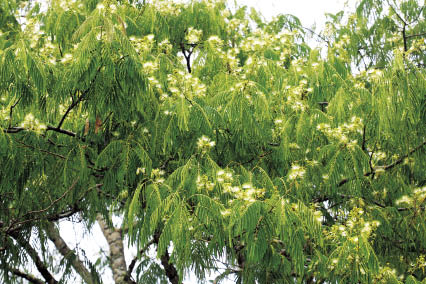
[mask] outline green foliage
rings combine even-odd
[[[36,2],[0,1],[0,190],[0,275],[5,283],[18,283],[19,274],[13,273],[31,253],[18,240],[28,236],[32,229],[43,231],[46,223],[79,214],[89,230],[98,214],[121,216],[125,233],[130,243],[138,248],[140,261],[133,274],[137,283],[162,283],[171,277],[169,264],[174,266],[180,280],[191,271],[202,281],[210,270],[222,269],[217,281],[233,274],[240,283],[419,283],[425,282],[426,232],[426,144],[425,9],[420,0],[392,1],[362,0],[353,14],[329,14],[329,22],[322,36],[328,45],[325,58],[305,43],[305,31],[297,17],[282,15],[266,23],[258,12],[241,7],[232,12],[223,1],[190,1],[186,4],[163,1],[49,1],[49,8],[43,11]],[[147,256],[146,248],[153,244],[164,270]],[[15,12],[27,14],[24,25],[15,19]],[[36,238],[43,246],[47,240],[39,233]],[[72,275],[68,265],[64,275]]]

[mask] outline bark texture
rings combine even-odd
[[[128,280],[127,273],[127,268],[125,260],[124,251],[123,240],[121,230],[113,228],[110,228],[102,216],[98,214],[96,218],[106,239],[109,246],[110,254],[110,263],[113,274],[114,282],[117,284],[128,283],[132,283]]]
[[[83,263],[74,252],[74,251],[70,249],[64,240],[62,239],[58,230],[53,223],[49,222],[46,231],[48,238],[52,241],[59,252],[67,259],[71,260],[71,264],[75,271],[81,276],[85,283],[92,284],[97,284],[99,281],[94,280],[91,273],[87,269]]]

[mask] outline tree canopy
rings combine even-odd
[[[71,283],[75,277],[86,283],[101,283],[100,271],[105,263],[112,271],[115,283],[181,283],[187,273],[193,273],[201,283],[209,272],[216,272],[216,284],[229,276],[241,283],[426,283],[426,102],[425,3],[420,0],[361,0],[353,13],[328,14],[326,29],[317,35],[292,15],[282,14],[267,22],[257,11],[241,7],[231,10],[226,2],[219,0],[175,2],[164,0],[141,1],[123,0],[38,1],[0,0],[0,209],[0,279],[5,283]],[[93,263],[64,242],[57,222],[64,219],[82,222],[88,231],[98,222],[109,245],[109,259]],[[137,258],[126,264],[123,249],[128,242],[137,248]],[[306,41],[311,37],[318,39],[325,48],[312,48]],[[113,227],[112,216],[119,216],[123,221],[120,228]],[[149,249],[156,251],[157,260],[147,256]],[[56,255],[47,248],[47,243],[54,244]]]

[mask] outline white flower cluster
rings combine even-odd
[[[215,146],[215,141],[210,140],[210,138],[204,135],[198,139],[197,144],[198,149],[203,153],[209,152],[208,151]]]
[[[238,48],[232,48],[231,50],[230,48],[224,56],[225,63],[226,63],[228,67],[230,72],[235,72],[237,73],[241,71],[241,69],[239,66],[239,61],[237,57],[239,50]]]
[[[174,74],[168,74],[167,78],[169,87],[169,91],[171,92],[174,97],[185,97],[190,99],[193,97],[202,97],[206,95],[206,86],[202,83],[200,81],[197,77],[193,77],[192,74],[186,73],[178,69]]]
[[[205,2],[208,8],[213,9],[217,6],[220,5],[224,5],[225,3],[225,1],[223,0],[206,0]]]
[[[355,116],[351,118],[351,123],[346,123],[336,128],[332,128],[329,124],[323,123],[317,125],[317,129],[323,133],[328,137],[337,140],[342,143],[353,145],[357,144],[357,140],[350,140],[349,135],[350,135],[356,132],[362,135],[363,131],[363,123],[361,118]]]
[[[216,49],[220,49],[223,45],[223,40],[221,39],[217,36],[210,36],[207,40],[208,44],[212,47]]]
[[[233,185],[233,177],[232,172],[223,170],[219,170],[216,174],[216,179],[218,183],[222,186],[224,193],[230,194],[233,198],[245,201],[246,202],[251,203],[255,202],[257,198],[263,197],[265,193],[265,189],[261,188],[256,188],[250,183],[245,183],[242,185]],[[233,199],[228,202],[233,203]],[[226,213],[222,215],[227,215]]]
[[[196,185],[198,190],[200,191],[204,189],[205,189],[209,191],[213,190],[213,189],[215,185],[212,181],[210,181],[207,175],[199,175],[197,176]]]
[[[281,61],[285,60],[289,56],[291,52],[291,48],[294,42],[294,36],[298,32],[291,32],[286,30],[274,35],[265,32],[261,30],[256,30],[253,34],[253,36],[248,37],[241,42],[240,47],[243,51],[248,52],[252,52],[263,51],[271,48],[280,55]]]
[[[65,64],[71,62],[73,58],[72,54],[68,53],[66,53],[61,60],[62,61],[60,62]]]
[[[288,180],[291,181],[298,179],[303,179],[304,176],[306,172],[306,168],[302,166],[295,164],[293,164],[288,174]]]
[[[158,70],[158,63],[156,62],[150,61],[146,61],[148,62],[143,63],[143,72],[147,74],[152,74],[156,71]]]
[[[10,119],[9,112],[10,114],[10,110],[6,108],[2,108],[0,111],[0,120],[4,120],[6,121]],[[2,102],[4,98],[5,97],[2,97]]]
[[[173,1],[167,0],[154,0],[152,4],[154,5],[154,9],[161,14],[165,15],[163,16],[168,16],[172,15],[177,16],[181,13],[181,5],[178,4]]]
[[[142,38],[137,38],[133,36],[129,37],[129,39],[132,44],[135,48],[135,51],[138,53],[146,54],[146,55],[150,54],[152,49],[154,45],[155,39],[154,40],[155,36],[152,34],[148,34],[150,35],[147,35]]]
[[[209,54],[213,54],[219,58],[222,63],[226,66],[228,74],[229,73],[237,73],[241,71],[242,70],[239,66],[239,61],[237,57],[237,56],[240,51],[238,48],[231,48],[226,51],[226,52],[221,49],[224,45],[224,44],[223,40],[217,36],[213,36],[209,37],[206,41],[206,46],[207,44],[212,52]]]
[[[156,168],[157,169],[153,169],[151,173],[151,177],[154,181],[154,183],[158,183],[159,184],[164,183],[165,179],[164,178],[164,174],[165,174],[164,170],[163,170]]]
[[[386,153],[381,151],[377,151],[377,152],[372,153],[372,163],[373,165],[377,165],[378,162],[381,161],[385,160],[387,156]]]
[[[256,33],[256,31],[254,36],[252,36],[248,37],[241,42],[240,47],[243,51],[248,52],[253,52],[263,50],[267,47],[269,47],[270,42],[271,43],[272,39],[271,35],[270,35],[266,33]]]
[[[420,204],[424,202],[426,199],[426,186],[422,186],[424,187],[420,187],[413,190],[412,194],[409,194],[412,196],[404,195],[397,200],[395,202],[396,205],[405,205],[412,206],[416,204]]]
[[[39,122],[39,120],[35,118],[33,114],[29,113],[30,114],[27,114],[22,122],[21,121],[20,127],[35,131],[35,132],[40,133],[46,130],[47,128],[47,126],[46,125]]]
[[[155,89],[157,92],[161,94],[160,99],[161,100],[165,100],[169,96],[163,92],[163,90],[162,86],[158,80],[155,77],[151,76],[152,77],[148,77],[148,81],[151,88]]]
[[[164,40],[159,43],[158,42],[158,47],[160,51],[166,53],[166,54],[168,53],[172,50],[172,46],[169,40],[167,39]]]
[[[234,32],[240,32],[244,26],[246,26],[248,23],[239,19],[233,18],[235,19],[231,19],[228,23],[227,30],[229,33]]]
[[[195,44],[199,42],[202,35],[202,31],[200,30],[194,29],[193,27],[189,27],[186,34],[185,39],[190,44]]]

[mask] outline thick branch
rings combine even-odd
[[[18,133],[27,129],[24,128],[22,127],[10,127],[6,129],[3,129],[3,132],[6,133]]]
[[[74,109],[84,98],[87,94],[90,88],[89,86],[88,89],[81,94],[76,100],[71,103],[71,104],[67,109],[61,119],[56,128],[59,129],[60,129],[66,118],[72,109]],[[96,76],[95,77],[96,79]]]
[[[129,281],[131,279],[131,275],[138,259],[138,256],[136,256],[132,261],[129,266],[128,268],[127,275],[125,280]],[[150,241],[140,250],[139,255],[143,255],[150,246],[155,243],[155,240],[153,239]]]
[[[45,284],[45,282],[39,279],[32,275],[19,270],[20,269],[10,268],[9,267],[9,271],[13,274],[27,280],[29,282],[35,284]]]
[[[161,262],[161,263],[170,282],[170,283],[175,284],[180,284],[177,270],[174,265],[170,262],[170,256],[167,250],[167,248],[165,252],[160,258]],[[158,233],[154,234],[154,241],[157,245],[158,244],[161,234],[162,233]]]
[[[57,127],[48,126],[47,128],[48,132],[49,130],[52,131],[53,131],[64,134],[69,136],[74,137],[76,136],[76,133],[67,130],[61,129]]]
[[[62,212],[55,214],[47,216],[47,218],[44,216],[40,216],[14,223],[8,227],[5,231],[6,234],[11,235],[15,234],[21,230],[26,224],[40,220],[43,218],[48,220],[49,221],[56,221],[70,217],[77,213],[81,211],[81,209],[75,205],[73,207]]]
[[[24,240],[22,236],[17,233],[12,233],[11,236],[16,240],[18,244],[22,246],[34,262],[35,265],[37,269],[38,270],[45,280],[47,284],[54,284],[58,283],[54,278],[50,272],[48,270],[46,266],[40,258],[36,250],[30,245],[28,241]]]
[[[191,67],[190,60],[192,53],[192,51],[188,51],[188,54],[186,51],[185,47],[183,43],[181,43],[181,50],[184,57],[185,58],[187,67],[188,73],[191,73],[192,71]]]
[[[57,249],[65,259],[69,259],[73,268],[81,277],[86,283],[90,284],[94,284],[99,283],[95,280],[94,280],[89,270],[85,267],[83,263],[74,252],[74,251],[70,249],[64,240],[62,239],[58,230],[52,222],[48,222],[47,226],[46,231],[48,237],[54,244]]]

